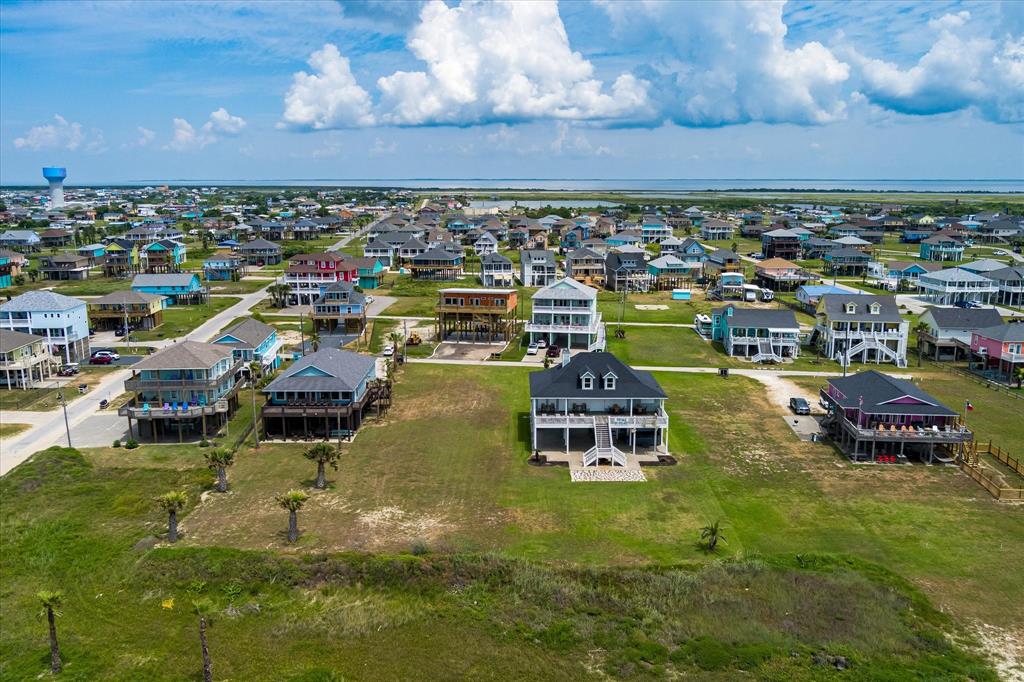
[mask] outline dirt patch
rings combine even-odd
[[[453,524],[443,515],[413,514],[394,506],[390,506],[366,511],[357,511],[357,522],[366,536],[365,541],[370,548],[377,549],[421,541],[429,543],[436,541],[453,528]]]
[[[505,348],[506,343],[486,344],[458,343],[445,341],[438,344],[432,358],[483,361],[488,359],[491,353],[500,352]]]
[[[1024,632],[1020,631],[1014,632],[977,621],[974,625],[974,631],[980,641],[982,649],[992,662],[1000,678],[1008,682],[1024,682]]]

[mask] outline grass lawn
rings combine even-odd
[[[19,423],[4,423],[0,425],[0,439],[12,437],[32,427],[30,426],[32,425]]]
[[[120,367],[112,366],[90,365],[83,364],[79,374],[71,378],[71,380],[63,389],[55,387],[55,382],[49,380],[45,383],[50,387],[9,390],[0,390],[0,410],[48,411],[57,408],[60,404],[57,397],[58,393],[63,391],[66,401],[70,403],[81,395],[77,388],[79,384],[86,384],[90,389],[98,384],[107,373],[117,371]]]
[[[131,279],[97,277],[81,281],[70,281],[48,282],[49,287],[58,293],[69,296],[102,296],[117,291],[129,290],[131,286]]]
[[[741,378],[663,374],[658,377],[670,397],[671,447],[681,464],[647,471],[647,484],[571,484],[566,469],[527,466],[528,421],[524,419],[527,369],[487,367],[460,368],[414,365],[400,370],[394,409],[381,425],[370,421],[344,450],[340,471],[329,471],[330,488],[314,493],[299,515],[300,541],[295,549],[283,542],[286,514],[273,503],[273,494],[309,485],[315,470],[298,445],[243,446],[230,473],[231,493],[200,495],[213,481],[196,446],[46,452],[0,480],[0,574],[5,624],[0,639],[3,677],[35,677],[45,667],[45,626],[36,617],[35,591],[61,587],[66,595],[59,631],[71,679],[119,678],[172,679],[197,675],[199,664],[190,599],[208,597],[219,606],[210,637],[215,670],[223,678],[328,679],[327,670],[349,678],[579,679],[596,670],[614,679],[689,676],[732,680],[747,669],[754,679],[824,679],[831,670],[812,663],[814,651],[847,656],[854,679],[995,679],[993,673],[940,635],[974,618],[1019,633],[1024,586],[1004,560],[1024,552],[1023,509],[995,504],[959,471],[939,467],[851,467],[824,445],[800,444],[772,409],[759,385]],[[174,488],[189,493],[179,546],[151,549],[145,537],[163,532],[166,519],[150,500]],[[715,561],[696,548],[697,528],[722,519],[728,543]]]
[[[206,285],[210,287],[211,294],[246,294],[255,292],[268,286],[275,282],[264,280],[248,280],[244,279],[239,281],[207,282]]]
[[[221,311],[226,309],[242,300],[236,297],[211,297],[207,304],[197,305],[179,305],[171,306],[164,310],[163,317],[164,321],[162,325],[151,330],[133,332],[133,338],[142,341],[181,337],[193,331],[205,321]]]

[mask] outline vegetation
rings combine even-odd
[[[58,642],[55,618],[60,615],[60,610],[62,603],[62,593],[53,591],[40,591],[37,595],[42,608],[42,615],[47,618],[50,649],[50,669],[52,673],[60,673],[63,668]]]
[[[719,542],[727,544],[720,521],[716,521],[703,527],[700,532],[700,537],[705,543],[708,553],[713,553],[717,551],[717,547]]]
[[[336,472],[338,469],[338,461],[340,458],[340,449],[326,442],[321,442],[306,450],[303,454],[305,458],[315,462],[317,466],[317,472],[314,487],[318,489],[326,489],[327,485],[325,470],[325,466],[330,465]]]
[[[178,538],[178,520],[177,515],[186,505],[188,500],[187,495],[184,491],[170,491],[156,498],[156,501],[160,508],[168,514],[168,541],[172,543],[176,542]]]
[[[301,510],[305,503],[309,498],[308,494],[300,490],[291,490],[284,494],[276,496],[275,499],[279,506],[289,512],[289,519],[287,537],[289,543],[295,543],[298,537],[297,513]]]
[[[242,299],[225,295],[224,297],[211,297],[207,303],[202,305],[177,305],[167,308],[163,313],[163,324],[153,329],[133,332],[132,338],[139,341],[143,341],[170,338],[180,338],[192,332],[204,322],[220,312],[238,303]]]
[[[228,485],[227,476],[227,468],[234,464],[235,454],[230,448],[220,448],[215,448],[205,453],[207,465],[210,469],[216,473],[216,487],[217,491],[222,493],[227,492]]]

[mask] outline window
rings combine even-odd
[[[593,377],[589,375],[584,375],[586,376],[581,377],[581,388],[584,390],[593,390]]]
[[[615,390],[616,386],[616,377],[613,375],[606,375],[604,378],[604,386],[605,390]]]
[[[872,315],[876,315],[880,313],[880,308],[881,308],[880,304],[876,303],[872,303],[870,306],[870,312]]]
[[[853,303],[847,303],[845,307],[845,310],[846,314],[854,314],[856,309],[856,305]]]

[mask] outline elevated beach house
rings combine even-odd
[[[748,359],[754,362],[782,362],[785,358],[798,358],[800,350],[800,328],[793,311],[786,309],[770,309],[742,308],[731,304],[712,310],[712,339],[722,343],[728,355]]]
[[[854,461],[889,462],[903,462],[913,455],[928,463],[935,460],[952,461],[956,445],[972,440],[973,435],[963,424],[958,413],[909,381],[895,378],[870,369],[852,376],[831,378],[820,391],[821,401],[829,412],[822,425],[835,443]]]
[[[971,337],[971,369],[988,378],[1009,383],[1016,382],[1016,372],[1024,367],[1024,322],[1011,322],[973,331]]]
[[[629,455],[667,453],[668,415],[664,408],[667,395],[650,373],[633,369],[608,352],[585,352],[571,356],[564,352],[559,366],[529,374],[531,443],[534,450],[564,451],[566,459],[574,452],[581,452],[582,466],[604,465],[627,466]]]
[[[266,373],[277,369],[281,363],[279,352],[283,344],[278,340],[276,328],[252,318],[248,318],[219,333],[211,342],[232,348],[235,359],[240,360],[247,365],[252,362],[259,363],[261,372]]]
[[[606,338],[601,312],[597,308],[597,290],[572,279],[565,278],[535,292],[532,297],[532,314],[524,329],[531,342],[545,340],[548,344],[566,348],[581,348],[589,351],[604,350]]]
[[[365,413],[370,406],[384,407],[390,403],[390,387],[386,382],[376,379],[376,361],[373,357],[336,349],[322,349],[299,359],[263,389],[268,399],[261,411],[260,419],[264,436],[273,439],[304,438],[329,439],[350,438],[362,424]]]
[[[490,253],[481,257],[481,272],[480,276],[481,282],[485,287],[506,287],[513,286],[515,282],[515,272],[511,260],[500,253]]]
[[[89,323],[86,302],[81,300],[46,290],[37,290],[24,293],[0,305],[0,329],[6,329],[43,337],[49,350],[66,363],[88,361],[90,354]]]
[[[132,290],[119,290],[88,301],[88,312],[91,324],[95,329],[108,330],[129,327],[138,330],[149,330],[161,325],[163,321],[163,311],[170,303],[170,299],[162,295]]]
[[[811,345],[817,344],[824,355],[846,365],[852,362],[892,363],[899,367],[907,367],[906,355],[909,331],[909,323],[901,317],[893,295],[826,294],[822,296],[816,310],[817,323],[811,338]]]
[[[51,354],[43,337],[6,329],[0,329],[0,381],[9,391],[15,388],[28,389],[37,381],[43,381],[53,375],[58,360]]]
[[[438,339],[483,343],[508,342],[519,332],[520,324],[518,317],[518,293],[516,289],[445,288],[438,291],[438,301],[436,305],[435,327]]]
[[[313,322],[315,329],[339,333],[361,333],[366,325],[366,312],[365,295],[355,289],[353,284],[348,282],[336,282],[322,288],[319,296],[313,302]]]
[[[186,438],[207,438],[227,422],[237,409],[238,403],[239,378],[245,362],[235,357],[231,346],[185,340],[164,348],[131,366],[132,376],[124,382],[125,391],[134,394],[130,402],[118,410],[118,415],[128,417],[130,435],[140,439],[147,438],[157,443],[160,438],[181,442]],[[132,423],[139,425],[137,435]]]
[[[193,273],[166,273],[164,274],[138,274],[133,278],[131,287],[132,291],[168,297],[174,305],[181,305],[205,303],[208,299],[208,289],[202,286],[198,275]]]
[[[917,340],[920,351],[925,355],[930,355],[936,361],[947,359],[957,360],[970,355],[972,332],[1002,324],[1002,319],[995,308],[928,307],[918,320],[926,327],[926,331],[917,331]]]

